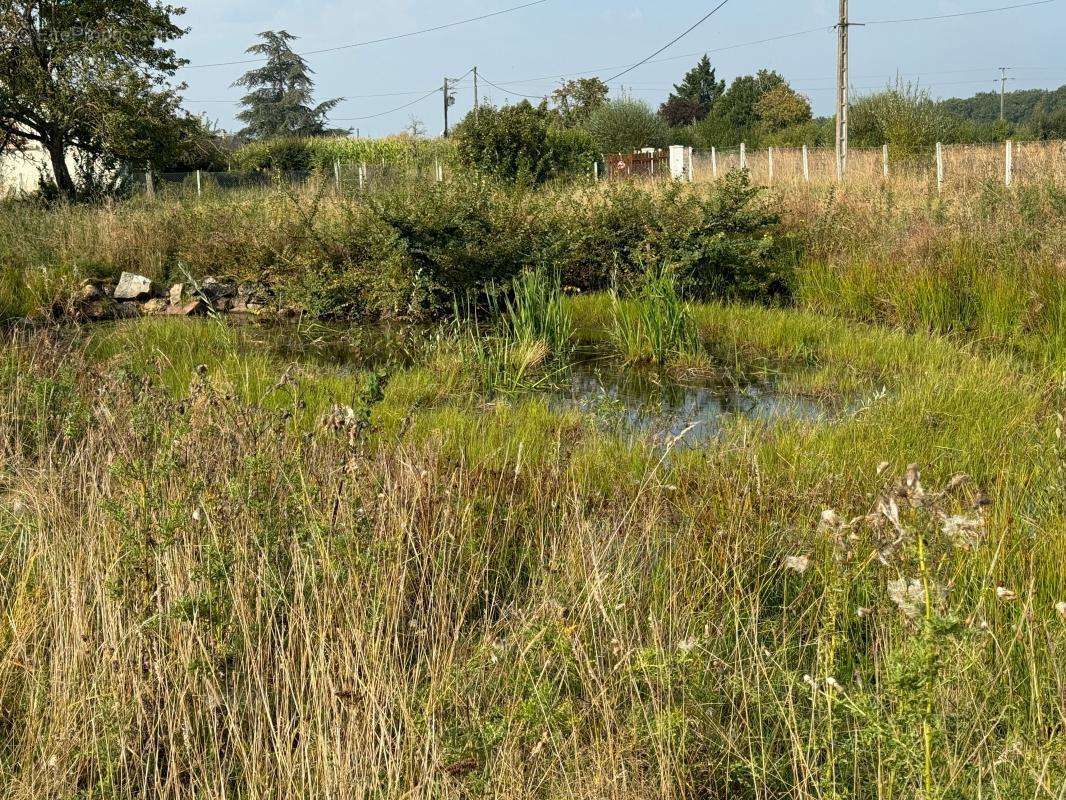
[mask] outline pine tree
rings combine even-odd
[[[314,106],[312,71],[302,57],[292,50],[289,43],[297,38],[283,30],[262,32],[259,36],[263,41],[247,49],[248,53],[266,57],[267,62],[264,66],[248,72],[233,84],[251,90],[240,100],[245,109],[236,116],[247,126],[238,134],[241,139],[265,139],[286,136],[316,136],[346,134],[346,130],[326,128],[326,116],[343,98],[332,99]]]
[[[716,70],[712,67],[708,56],[704,55],[693,69],[686,73],[682,83],[674,86],[674,91],[660,109],[659,113],[670,125],[677,126],[691,124],[707,117],[715,104],[725,91],[725,81],[716,80]]]

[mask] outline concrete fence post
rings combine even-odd
[[[146,192],[148,197],[154,198],[155,194],[154,181],[151,171],[146,171],[145,175],[146,179]]]
[[[444,179],[443,171],[443,167],[438,158],[435,163],[436,176],[436,180],[438,183],[442,183]]]
[[[768,184],[772,187],[774,179],[774,156],[773,147],[768,147]]]
[[[888,179],[889,176],[889,148],[888,144],[884,144],[882,152],[883,166],[883,176]]]
[[[717,153],[716,148],[712,146],[711,151],[712,178],[718,179],[718,168]]]
[[[198,198],[202,197],[202,189],[201,170],[197,169],[196,172],[196,184],[197,196]]]
[[[334,169],[335,187],[339,192],[340,186],[340,164],[339,160],[335,160],[334,165]]]
[[[943,151],[941,142],[936,142],[936,165],[937,183],[938,193],[942,190],[943,185],[944,173]]]
[[[1008,139],[1005,143],[1005,185],[1009,187],[1013,182],[1013,141]]]
[[[593,176],[595,182],[599,182],[599,165],[598,161],[594,161],[593,168]]]
[[[746,145],[743,141],[740,145],[740,169],[747,169]]]
[[[669,169],[671,178],[676,181],[689,182],[692,180],[691,169],[691,149],[681,145],[672,145],[669,149]]]
[[[361,192],[365,187],[366,179],[366,162],[361,162],[359,166],[358,175],[358,184]]]
[[[804,144],[802,147],[802,168],[804,181],[808,183],[810,182],[809,155],[808,145]]]

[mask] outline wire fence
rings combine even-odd
[[[152,197],[181,198],[192,196],[211,197],[237,190],[276,188],[302,188],[317,186],[325,190],[332,189],[349,193],[443,181],[452,173],[451,167],[442,162],[382,163],[358,163],[336,162],[331,169],[295,171],[226,171],[222,172],[202,171],[160,173],[143,173],[132,177],[132,192]]]
[[[996,182],[1010,185],[1041,182],[1066,186],[1066,140],[993,144],[938,145],[929,152],[897,158],[889,148],[859,148],[849,151],[844,179],[848,182],[907,181],[928,184],[943,192],[963,192]],[[134,176],[134,192],[163,197],[214,196],[235,190],[276,187],[319,187],[351,194],[398,187],[408,187],[446,181],[454,174],[454,167],[442,161],[397,163],[335,163],[331,169],[308,171],[242,172],[184,172]],[[737,170],[747,170],[754,184],[769,186],[820,184],[839,181],[834,148],[749,148],[743,145],[737,147],[692,151],[689,179],[698,182],[713,181]],[[649,152],[628,157],[607,157],[602,166],[593,164],[590,174],[596,180],[668,180],[672,175],[668,151]]]
[[[963,191],[996,181],[1008,184],[1046,182],[1058,185],[1066,184],[1066,140],[987,144],[938,145],[928,152],[899,157],[892,154],[891,148],[853,149],[848,153],[844,178],[849,182],[880,181],[898,178],[930,182],[943,191]],[[698,151],[693,154],[693,181],[713,180],[734,170],[747,169],[754,183],[767,186],[807,183],[824,183],[839,180],[835,148],[762,148],[755,150],[739,147]]]

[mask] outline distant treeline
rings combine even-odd
[[[1014,125],[1034,126],[1056,116],[1061,121],[1066,110],[1066,85],[1053,90],[1033,89],[1007,92],[1004,97],[1004,120]],[[982,124],[991,124],[998,121],[1000,110],[1000,94],[995,92],[981,92],[969,98],[954,98],[942,101],[940,105],[946,111],[960,118]]]

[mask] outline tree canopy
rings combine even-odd
[[[588,120],[592,113],[606,103],[609,91],[608,86],[598,77],[566,81],[552,93],[552,98],[555,109],[564,125],[571,127],[583,124]]]
[[[241,100],[242,110],[236,117],[246,125],[238,134],[241,139],[258,140],[282,137],[318,136],[344,134],[346,130],[327,128],[327,114],[344,99],[337,98],[314,104],[312,71],[303,58],[293,51],[289,43],[297,38],[286,31],[264,31],[259,36],[263,41],[248,48],[246,52],[267,58],[266,63],[261,67],[249,71],[233,84],[250,90]]]
[[[674,90],[659,110],[659,114],[671,126],[688,125],[706,118],[725,91],[725,81],[718,81],[708,56],[704,55],[693,69],[688,71],[680,84],[674,85]]]
[[[179,92],[184,86],[170,87],[169,80],[184,63],[167,44],[186,32],[172,20],[184,10],[150,0],[63,0],[5,0],[0,6],[0,37],[5,45],[0,51],[0,140],[38,142],[48,157],[56,189],[64,197],[73,198],[86,188],[83,177],[76,180],[68,164],[68,155],[115,164],[124,163],[143,168],[168,162],[196,130],[195,121],[179,110]],[[82,176],[102,173],[88,168]]]

